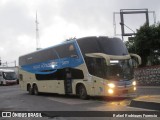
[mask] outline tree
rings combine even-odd
[[[147,24],[143,24],[145,25],[141,26],[139,30],[137,30],[137,33],[134,39],[126,42],[126,45],[130,53],[135,53],[140,55],[142,59],[142,66],[151,65],[156,65],[160,64],[160,23],[158,23],[155,25],[148,26]]]

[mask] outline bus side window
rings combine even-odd
[[[62,68],[64,69],[57,69],[57,71],[53,73],[49,74],[43,74],[45,75],[41,74],[35,74],[37,80],[62,80],[66,79],[65,76],[66,73],[65,69],[67,68]],[[70,68],[68,69],[70,70],[72,77],[72,79],[83,79],[84,77],[83,71],[78,69]]]
[[[87,67],[89,71],[90,74],[98,77],[105,78],[106,77],[105,74],[105,64],[104,60],[105,62],[104,58],[97,58],[87,57],[85,58],[87,66]]]
[[[82,70],[71,68],[70,69],[72,77],[72,79],[84,79],[84,75]]]
[[[73,43],[69,43],[71,44],[66,44],[59,46],[55,47],[55,49],[57,52],[60,58],[68,58],[66,57],[78,58],[78,55],[75,47]]]
[[[98,77],[104,78],[105,76],[105,71],[104,66],[105,68],[104,63],[105,59],[103,58],[95,58],[95,64],[94,62],[95,66],[95,72],[96,70],[95,74],[96,73],[95,75]]]
[[[95,75],[95,71],[94,68],[95,70],[94,59],[90,57],[89,57],[85,57],[86,64],[89,72],[91,75]]]

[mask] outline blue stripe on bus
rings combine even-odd
[[[70,58],[63,58],[61,59],[51,60],[44,62],[38,63],[27,65],[21,66],[22,69],[28,72],[36,74],[50,74],[56,72],[57,69],[61,69],[69,67],[72,67],[73,68],[78,66],[84,63],[82,59]]]

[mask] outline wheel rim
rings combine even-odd
[[[81,86],[80,89],[80,97],[84,97],[85,95],[85,90],[83,86]]]
[[[29,94],[32,94],[32,89],[33,88],[29,87]]]
[[[34,94],[37,95],[38,95],[38,90],[36,85],[34,88]]]
[[[84,96],[84,89],[82,87],[80,94],[81,92],[81,96]]]

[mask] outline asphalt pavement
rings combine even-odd
[[[99,119],[106,120],[106,117],[92,117],[95,111],[111,111],[118,112],[129,111],[134,113],[134,112],[138,111],[140,112],[155,111],[154,109],[146,108],[140,108],[133,106],[129,106],[132,102],[132,100],[140,99],[144,101],[145,99],[149,100],[148,98],[143,98],[143,96],[148,96],[150,99],[150,101],[153,97],[149,97],[155,95],[154,100],[157,99],[159,102],[159,98],[155,97],[160,94],[160,87],[138,87],[137,90],[137,96],[134,97],[136,98],[112,98],[104,97],[106,98],[96,97],[92,97],[88,100],[82,100],[75,96],[68,96],[53,94],[41,94],[40,96],[30,95],[25,91],[22,91],[19,86],[20,85],[15,85],[11,86],[0,86],[0,111],[23,111],[21,112],[28,111],[26,112],[33,111],[44,111],[43,114],[46,118],[22,118],[28,120],[36,119],[41,120],[41,119],[52,120],[81,120],[81,119],[86,120],[90,119],[95,120]],[[83,111],[79,113],[82,115],[87,115],[84,117],[77,117],[72,114],[78,113],[74,111]],[[63,110],[65,114],[69,111],[71,111],[69,114],[74,117],[67,117],[61,116],[61,112],[63,115]],[[55,114],[58,114],[53,116],[53,115],[52,111],[61,111]],[[0,118],[0,120],[9,120],[9,118]],[[107,119],[116,119],[118,118],[111,117],[107,117]],[[21,118],[11,118],[14,120],[23,119]],[[88,117],[87,118],[88,113],[92,115]],[[144,119],[151,119],[149,118],[142,118]],[[100,112],[101,115],[104,112]],[[131,117],[130,119],[134,119],[134,116],[133,118]],[[46,111],[51,111],[47,113]],[[90,113],[89,113],[90,111],[94,111]],[[120,118],[123,119],[125,118]]]
[[[137,97],[136,97],[133,99],[131,101],[129,106],[134,107],[142,108],[147,109],[156,110],[160,111],[160,87],[154,86],[141,86],[139,87],[138,88],[137,93]]]

